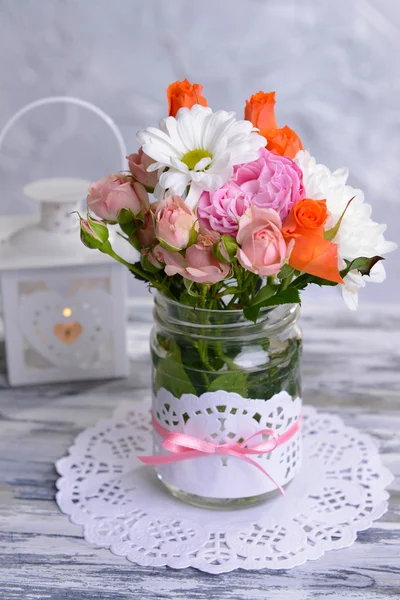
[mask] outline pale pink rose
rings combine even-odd
[[[281,232],[282,223],[278,213],[272,209],[261,209],[255,206],[251,206],[246,211],[239,221],[239,230],[237,236],[237,241],[242,248],[238,248],[237,257],[241,265],[246,269],[261,276],[272,276],[277,274],[282,267],[287,257],[288,251],[287,246]]]
[[[230,273],[230,265],[221,263],[216,259],[212,251],[214,243],[219,240],[219,236],[213,232],[199,233],[196,243],[187,248],[184,257],[179,253],[175,252],[164,251],[165,271],[167,275],[172,276],[176,274],[180,274],[185,278],[198,283],[207,284],[214,284],[226,278]]]
[[[129,165],[129,168],[131,172],[133,177],[139,182],[145,186],[149,188],[154,189],[158,181],[157,171],[149,172],[148,173],[147,168],[156,162],[143,152],[141,147],[136,154],[131,154],[127,157]]]
[[[121,174],[112,174],[107,177],[101,179],[91,184],[89,188],[89,193],[86,200],[88,207],[92,212],[105,221],[116,222],[121,209],[129,209],[136,216],[143,213],[149,206],[148,194],[142,185]]]
[[[156,242],[156,237],[154,223],[154,215],[151,208],[145,215],[143,223],[141,227],[137,229],[136,234],[139,244],[143,247],[148,247],[152,245]]]
[[[273,208],[279,213],[283,222],[291,209],[299,200],[306,198],[301,169],[290,158],[273,154],[263,147],[259,152],[259,158],[254,161],[235,167],[232,179],[216,191],[205,192],[200,196],[197,212],[200,221],[206,228],[214,230],[222,234],[236,235],[238,230],[238,222],[249,206],[253,205],[262,208]]]
[[[155,223],[156,237],[166,249],[174,251],[179,251],[187,247],[194,237],[197,235],[198,227],[197,217],[194,213],[181,197],[177,196],[170,196],[159,203],[155,213]]]

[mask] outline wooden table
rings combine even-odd
[[[174,599],[259,600],[371,599],[400,598],[400,306],[364,306],[356,313],[351,313],[343,306],[305,306],[302,322],[305,341],[304,366],[304,399],[321,409],[339,413],[347,423],[367,432],[379,440],[383,461],[397,477],[391,486],[390,510],[369,530],[361,533],[352,548],[328,552],[322,559],[288,571],[235,572],[214,576],[191,569],[176,571],[166,568],[148,568],[138,567],[104,549],[92,548],[82,537],[80,527],[74,525],[59,511],[54,499],[57,475],[53,463],[64,455],[78,433],[101,418],[110,416],[114,407],[123,399],[139,400],[148,391],[150,370],[147,341],[151,318],[148,306],[137,307],[138,321],[131,319],[128,330],[132,369],[131,378],[121,381],[74,383],[12,389],[7,387],[3,365],[0,369],[0,598],[6,600],[77,600]]]

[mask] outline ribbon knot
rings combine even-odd
[[[264,454],[274,451],[277,447],[288,441],[299,431],[301,424],[301,415],[290,428],[280,435],[274,429],[263,429],[253,434],[240,442],[236,442],[219,444],[211,442],[183,433],[167,431],[152,415],[152,424],[155,430],[163,440],[162,447],[171,454],[163,455],[138,457],[144,464],[153,465],[169,464],[183,460],[194,459],[214,455],[235,457],[255,466],[272,481],[279,491],[284,495],[283,489],[261,465],[249,456]],[[269,439],[252,445],[248,443],[258,437],[262,439],[267,435]]]

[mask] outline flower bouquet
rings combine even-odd
[[[381,281],[385,278],[382,255],[394,249],[396,245],[383,239],[384,226],[371,221],[371,206],[365,203],[362,192],[347,185],[347,169],[332,172],[304,150],[297,134],[287,126],[279,127],[274,113],[275,93],[259,92],[246,101],[244,120],[238,120],[232,112],[210,110],[202,93],[202,86],[185,81],[172,83],[167,90],[169,116],[161,120],[159,128],[149,127],[138,132],[139,151],[128,156],[130,173],[115,173],[91,185],[87,198],[88,216],[81,220],[81,241],[123,263],[138,278],[157,290],[152,337],[154,456],[141,458],[145,463],[155,465],[160,478],[174,494],[198,505],[228,507],[263,500],[293,479],[301,460],[300,332],[297,325],[301,291],[311,284],[338,287],[350,308],[357,308],[357,291],[369,281]],[[114,251],[109,236],[109,226],[119,226],[119,234],[140,253],[140,260],[130,264]]]

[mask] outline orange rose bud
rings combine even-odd
[[[288,245],[294,243],[289,259],[289,264],[297,270],[337,283],[344,283],[338,268],[338,246],[324,238],[324,225],[328,216],[326,200],[316,200],[306,199],[296,203],[283,224],[282,233]]]
[[[271,152],[275,154],[288,157],[293,159],[297,153],[299,151],[303,149],[302,143],[296,132],[287,126],[284,127],[267,131],[261,131],[260,134],[267,139],[267,149]]]
[[[196,104],[206,107],[208,106],[207,101],[202,95],[203,86],[199,84],[192,84],[186,79],[181,82],[177,81],[173,83],[167,88],[168,108],[168,115],[174,117],[180,108],[185,107],[190,108]]]
[[[245,113],[245,119],[252,122],[253,126],[265,131],[276,129],[277,125],[274,108],[275,104],[275,92],[271,92],[267,93],[261,91],[251,96],[250,100],[246,100]]]

